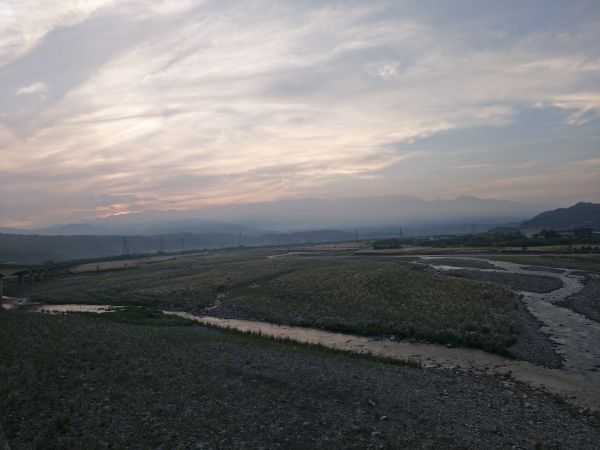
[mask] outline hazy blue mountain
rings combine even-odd
[[[67,235],[101,235],[106,234],[106,230],[104,228],[87,224],[81,224],[71,223],[73,224],[56,225],[30,230],[29,232],[33,234],[54,236]]]
[[[600,204],[580,202],[570,207],[542,212],[531,219],[523,222],[521,225],[521,229],[531,230],[554,229],[564,229],[586,227],[590,227],[596,229],[600,229]]]
[[[90,220],[91,223],[55,225],[27,230],[18,230],[7,228],[5,234],[32,234],[54,236],[104,236],[125,235],[129,236],[138,235],[147,236],[163,234],[184,233],[206,234],[215,233],[224,233],[237,234],[241,232],[245,235],[255,235],[267,233],[267,231],[252,227],[212,220],[206,220],[194,218],[188,218],[169,221],[170,213],[161,212],[157,215],[141,214],[126,215]],[[172,212],[173,216],[177,216],[180,212]]]
[[[30,233],[30,231],[25,229],[6,227],[0,227],[0,233],[13,234],[25,234]]]
[[[429,201],[409,196],[380,196],[370,197],[331,199],[290,199],[268,202],[209,207],[201,211],[206,217],[264,228],[279,230],[298,230],[317,227],[328,228],[351,229],[355,227],[391,227],[433,224],[486,223],[502,223],[519,222],[544,209],[539,206],[467,196],[462,196],[454,199]]]
[[[226,233],[237,234],[241,232],[246,235],[264,234],[265,230],[236,223],[232,223],[204,218],[195,211],[160,211],[151,210],[138,213],[116,215],[89,221],[92,225],[105,229],[103,234],[132,235],[142,235],[146,236],[158,234],[187,233],[203,234],[208,233]]]
[[[540,206],[490,199],[483,199],[471,196],[463,196],[453,199],[429,201],[410,196],[378,196],[328,199],[305,198],[207,207],[202,209],[182,211],[172,210],[163,211],[155,210],[90,219],[81,224],[56,225],[28,231],[33,234],[62,235],[141,235],[146,236],[162,234],[185,233],[201,234],[212,233],[240,234],[256,236],[276,232],[304,231],[318,229],[335,229],[353,233],[355,228],[393,233],[402,226],[407,234],[433,234],[457,232],[468,229],[475,223],[482,232],[487,224],[519,223],[544,209]]]

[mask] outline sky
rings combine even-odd
[[[0,225],[17,227],[82,221],[86,219],[147,210],[196,209],[206,206],[297,198],[330,198],[412,194],[425,199],[450,198],[462,195],[565,206],[580,200],[600,202],[600,1],[514,1],[389,1],[71,0],[0,0]]]

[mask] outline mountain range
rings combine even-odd
[[[528,220],[524,221],[521,225],[521,229],[525,230],[538,231],[544,229],[555,229],[588,228],[600,229],[600,204],[580,202],[570,207],[543,212]]]
[[[543,210],[543,206],[468,196],[461,196],[454,199],[426,200],[410,196],[379,196],[329,199],[306,198],[208,207],[196,210],[180,211],[176,210],[164,211],[149,210],[137,213],[115,215],[102,218],[92,218],[82,223],[60,224],[39,228],[0,231],[15,234],[64,235],[149,235],[176,233],[242,233],[251,237],[271,232],[291,232],[321,229],[335,229],[353,232],[355,228],[372,232],[397,232],[401,226],[406,234],[431,234],[469,231],[472,223],[480,225],[515,224]]]
[[[89,223],[59,225],[33,230],[0,229],[0,262],[18,262],[39,263],[51,260],[57,261],[123,255],[126,241],[129,252],[136,253],[198,249],[212,249],[245,246],[283,245],[341,241],[397,236],[402,232],[407,235],[459,234],[475,232],[484,232],[498,224],[508,225],[508,229],[530,231],[549,229],[588,227],[600,229],[600,204],[582,203],[541,213],[521,223],[519,216],[525,216],[530,207],[516,203],[465,197],[449,200],[428,201],[407,197],[345,199],[340,201],[308,199],[286,202],[268,202],[206,209],[201,214],[240,221],[236,223],[220,220],[189,217],[201,212],[153,211],[98,219]],[[356,227],[318,228],[314,225],[344,224]],[[375,215],[367,217],[364,210]],[[268,227],[280,231],[267,231]],[[385,205],[389,210],[383,211]]]

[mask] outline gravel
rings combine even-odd
[[[564,300],[555,304],[569,309],[575,312],[583,315],[589,319],[600,323],[600,276],[596,275],[586,274],[584,283],[585,283],[584,289],[577,293],[568,297]]]
[[[563,273],[566,271],[563,269],[556,268],[537,266],[521,266],[521,270],[540,272],[559,273]]]
[[[463,269],[449,271],[445,274],[452,276],[471,279],[479,281],[490,282],[504,285],[516,290],[539,293],[545,293],[553,291],[562,287],[562,283],[559,279],[547,276],[539,275],[528,275],[511,273],[493,272],[486,272],[474,270]]]
[[[427,264],[438,265],[442,265],[454,267],[466,267],[481,269],[488,269],[505,270],[494,265],[484,260],[467,259],[447,258],[433,258],[431,259],[423,259],[420,261]]]
[[[541,322],[532,315],[527,309],[526,305],[518,299],[515,299],[515,309],[514,316],[515,330],[518,335],[517,342],[508,349],[515,358],[527,361],[550,368],[560,368],[562,365],[562,359],[555,350],[554,345],[547,335],[541,331]]]
[[[415,368],[298,345],[278,343],[271,340],[197,326],[179,327],[150,327],[110,322],[100,316],[36,316],[13,312],[0,317],[0,399],[0,417],[12,449],[29,448],[307,448],[565,448],[594,449],[600,446],[599,416],[570,410],[564,403],[505,377],[494,377],[448,370]]]

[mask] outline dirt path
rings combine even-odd
[[[600,386],[600,324],[566,308],[555,304],[578,292],[584,288],[583,277],[576,274],[577,270],[563,269],[561,273],[547,271],[541,266],[537,272],[530,265],[525,269],[516,263],[466,257],[455,257],[452,259],[469,261],[474,259],[487,262],[497,267],[497,269],[481,269],[470,267],[468,269],[484,272],[497,272],[530,275],[541,275],[558,279],[562,282],[562,287],[551,292],[545,293],[539,293],[524,291],[518,291],[531,314],[539,320],[543,325],[541,330],[556,344],[556,352],[564,359],[563,368],[568,372],[580,375],[591,383]],[[446,271],[460,270],[459,266],[435,265],[436,256],[427,256],[420,258],[435,269]]]
[[[275,325],[271,323],[230,319],[223,319],[207,316],[197,316],[183,312],[163,311],[163,313],[180,317],[207,325],[247,332],[304,343],[317,344],[330,348],[358,353],[367,353],[402,360],[415,360],[425,367],[438,367],[471,370],[499,375],[509,375],[518,380],[560,396],[572,403],[583,408],[600,409],[600,387],[590,384],[579,375],[556,369],[549,369],[526,362],[506,359],[500,356],[473,349],[443,347],[438,345],[380,340],[370,338],[299,327]]]

